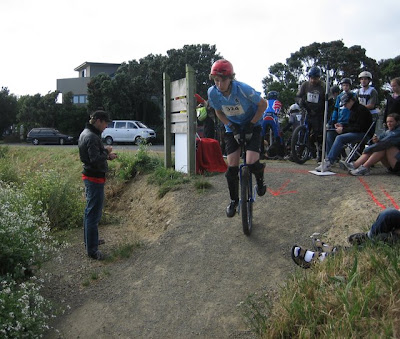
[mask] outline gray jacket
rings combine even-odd
[[[383,150],[385,150],[393,146],[399,147],[400,145],[400,126],[393,130],[394,131],[387,130],[379,136],[379,140],[377,143],[373,144],[365,149],[363,153],[370,153],[377,152]]]
[[[92,125],[88,123],[85,128],[80,135],[78,142],[79,151],[80,159],[83,163],[83,169],[82,173],[87,176],[92,177],[103,178],[108,170],[108,165],[107,161],[108,155],[108,151],[105,149],[101,139],[101,132]]]

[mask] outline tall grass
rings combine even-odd
[[[389,338],[398,337],[400,333],[400,270],[399,266],[400,254],[400,245],[391,246],[381,243],[368,245],[360,250],[356,248],[349,249],[329,258],[322,263],[314,266],[311,270],[298,272],[281,287],[277,301],[271,305],[258,301],[260,305],[246,301],[241,306],[246,321],[254,332],[266,338]]]

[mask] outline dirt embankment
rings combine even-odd
[[[168,194],[162,199],[157,198],[156,188],[148,185],[143,177],[138,177],[130,183],[120,198],[112,202],[110,212],[118,216],[118,223],[100,227],[100,236],[107,240],[102,249],[106,252],[122,244],[140,241],[143,245],[128,259],[109,264],[90,261],[84,254],[81,231],[75,234],[61,264],[49,264],[45,269],[53,273],[53,280],[46,293],[71,308],[54,322],[55,329],[46,334],[48,338],[182,338],[201,337],[205,338],[252,337],[243,321],[237,305],[249,295],[256,292],[274,295],[277,290],[297,267],[290,260],[290,249],[294,244],[311,245],[309,235],[320,232],[324,240],[346,245],[347,234],[367,229],[381,209],[377,201],[389,208],[400,199],[400,194],[397,183],[398,177],[386,175],[382,168],[376,167],[373,175],[361,179],[347,175],[343,171],[337,170],[341,175],[318,177],[307,172],[316,166],[311,162],[302,166],[287,162],[271,161],[267,165],[265,177],[269,187],[267,195],[257,199],[254,208],[254,231],[250,237],[243,235],[239,216],[229,219],[224,215],[228,197],[224,175],[220,174],[207,178],[213,187],[200,194],[190,186]],[[99,279],[90,278],[97,272]],[[84,281],[91,281],[86,287]]]

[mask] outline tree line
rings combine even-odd
[[[7,87],[2,87],[0,94],[0,132],[12,125],[24,125],[26,133],[31,127],[54,127],[65,133],[78,136],[88,118],[89,113],[101,107],[109,111],[114,119],[127,119],[140,120],[157,130],[160,135],[162,131],[163,93],[163,72],[167,73],[173,81],[185,77],[185,65],[190,64],[196,72],[196,92],[206,99],[208,86],[212,85],[208,77],[212,62],[224,57],[217,50],[216,45],[199,44],[195,45],[185,45],[180,49],[172,49],[167,51],[166,55],[156,55],[150,54],[138,60],[132,60],[122,64],[113,77],[103,73],[91,79],[88,85],[88,104],[84,106],[72,104],[73,93],[64,94],[62,105],[55,102],[59,93],[55,91],[44,95],[37,94],[32,96],[28,95],[17,98]],[[367,56],[365,49],[358,45],[346,47],[341,40],[323,43],[314,43],[308,46],[302,47],[283,62],[279,62],[269,67],[267,74],[262,80],[264,95],[272,89],[280,93],[280,98],[284,111],[293,103],[299,84],[307,79],[307,72],[312,65],[319,65],[324,75],[329,68],[331,75],[331,85],[338,84],[343,77],[352,78],[354,88],[358,83],[358,74],[365,69],[373,74],[373,85],[378,91],[381,100],[383,100],[390,79],[400,75],[400,55],[391,59],[377,61]]]

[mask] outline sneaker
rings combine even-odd
[[[92,259],[102,261],[106,259],[106,255],[102,253],[102,252],[98,250],[99,251],[97,251],[92,255],[89,256],[92,258]]]
[[[360,176],[369,175],[370,173],[370,169],[365,167],[361,165],[361,166],[356,169],[350,171],[350,174],[356,176]]]
[[[259,197],[260,196],[264,196],[266,192],[267,187],[266,184],[265,184],[263,179],[258,181],[257,182],[256,191]]]
[[[238,200],[231,200],[230,204],[228,205],[226,209],[226,213],[227,217],[231,218],[232,217],[236,214],[237,207],[239,202]]]
[[[355,170],[354,163],[355,162],[347,162],[343,160],[340,160],[339,163],[341,168],[345,170],[352,171],[350,170]]]
[[[330,170],[332,166],[329,160],[325,160],[323,163],[314,169],[318,172],[321,172],[323,169],[323,171]]]

